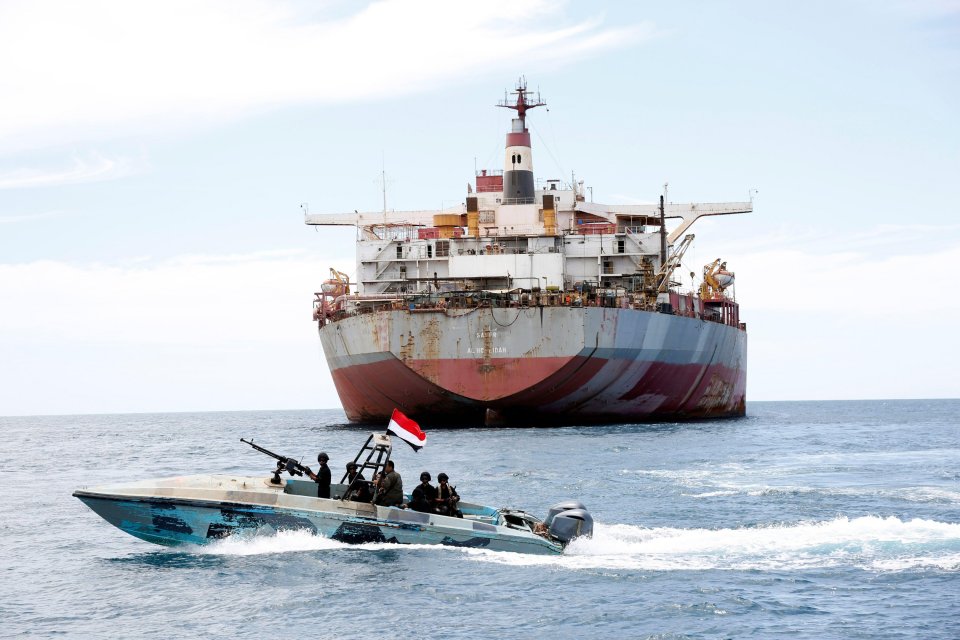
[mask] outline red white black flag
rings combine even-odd
[[[387,430],[406,442],[417,452],[426,444],[426,434],[422,431],[417,423],[403,414],[398,410],[394,408]]]

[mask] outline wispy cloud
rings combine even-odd
[[[0,173],[0,189],[12,189],[46,187],[113,180],[129,175],[133,172],[132,163],[125,158],[108,158],[98,154],[92,154],[85,157],[75,157],[71,166],[58,168],[22,168]]]
[[[47,2],[11,2],[0,4],[0,59],[23,61],[0,66],[0,136],[8,150],[81,139],[94,139],[147,128],[153,131],[239,117],[252,111],[276,106],[314,102],[340,102],[410,92],[479,73],[516,72],[519,63],[567,59],[643,41],[654,30],[647,24],[606,26],[598,19],[584,21],[571,16],[567,6],[546,0],[491,0],[478,9],[476,5],[445,0],[381,0],[361,5],[347,16],[326,17],[293,1],[239,0],[136,2],[104,0],[82,3],[54,0]]]
[[[960,14],[960,0],[894,0],[888,4],[894,9],[906,13],[926,17],[931,17],[944,16],[954,14]],[[875,3],[866,3],[871,7],[876,7]]]
[[[0,224],[7,224],[34,221],[63,215],[63,211],[53,210],[29,214],[11,215],[0,215]]]
[[[288,342],[311,334],[311,307],[313,292],[326,277],[327,260],[297,249],[222,255],[191,255],[156,261],[148,260],[108,264],[80,264],[49,260],[0,265],[0,300],[18,313],[0,315],[0,335],[11,340],[51,340],[69,337],[79,343],[182,344],[230,345],[239,341]],[[70,308],[71,326],[58,328],[61,314],[56,310]],[[353,268],[347,263],[331,265],[349,271]]]
[[[755,253],[760,246],[766,251],[799,251],[811,256],[829,256],[852,253],[870,255],[875,259],[887,255],[934,253],[957,246],[960,241],[960,224],[878,224],[855,230],[841,231],[831,227],[793,224],[784,224],[764,232],[745,235],[741,231],[731,232],[724,229],[724,221],[720,219],[707,219],[698,221],[694,230],[698,234],[702,231],[711,237],[724,236],[722,243],[725,251],[731,255],[743,255]]]
[[[878,314],[904,319],[913,325],[916,308],[910,303],[921,301],[925,312],[955,313],[960,311],[960,302],[945,293],[949,288],[949,275],[960,258],[960,247],[954,246],[934,251],[872,255],[857,251],[828,254],[813,253],[799,249],[765,249],[738,255],[732,267],[737,273],[737,293],[746,308],[754,311],[767,310],[807,313],[828,309],[830,314],[842,314],[869,322]],[[921,319],[914,327],[919,330],[922,325]]]

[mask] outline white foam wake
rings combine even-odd
[[[728,529],[647,528],[625,525],[596,525],[593,538],[573,541],[562,557],[555,558],[510,554],[486,555],[482,559],[511,564],[540,564],[553,563],[573,569],[703,570],[708,569],[751,570],[791,570],[846,566],[878,571],[892,571],[927,567],[950,571],[960,571],[960,525],[919,519],[905,521],[892,517],[871,517],[850,518],[842,517],[829,521]]]
[[[458,553],[465,552],[470,553],[476,550],[434,545],[403,545],[385,542],[376,542],[361,544],[350,544],[331,539],[304,529],[298,530],[282,530],[273,534],[233,535],[197,548],[200,553],[214,555],[252,556],[258,555],[318,551],[351,550],[367,551],[394,550],[408,551],[425,549]]]
[[[852,519],[840,517],[830,521],[719,529],[648,528],[621,524],[597,524],[592,538],[575,540],[561,556],[544,556],[425,545],[401,545],[386,543],[349,545],[304,530],[279,532],[274,535],[237,536],[226,538],[201,548],[201,553],[243,556],[295,552],[352,550],[375,551],[390,549],[399,551],[426,550],[466,555],[477,561],[516,565],[553,565],[569,569],[698,570],[787,570],[847,567],[876,571],[901,571],[927,568],[960,573],[960,525],[921,519],[903,520],[893,517],[866,516]]]
[[[273,535],[252,535],[248,536],[238,535],[227,537],[200,548],[201,553],[216,555],[227,555],[244,556],[281,553],[327,550],[349,547],[349,545],[318,535],[306,530],[282,530]]]

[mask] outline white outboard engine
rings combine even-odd
[[[550,508],[544,524],[548,529],[551,536],[557,539],[563,544],[567,544],[575,538],[583,536],[591,537],[593,529],[593,520],[582,503],[575,501],[567,501],[555,505]]]

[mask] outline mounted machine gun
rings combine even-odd
[[[280,476],[285,471],[292,476],[305,476],[312,477],[313,474],[309,467],[303,465],[298,461],[292,458],[279,455],[250,441],[240,438],[241,442],[248,444],[256,450],[277,460],[277,464],[276,468],[273,472],[274,476],[271,482],[278,485],[282,483]]]

